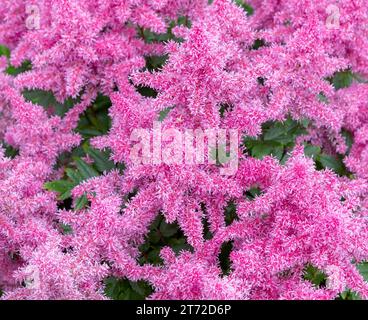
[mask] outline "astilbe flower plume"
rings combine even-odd
[[[345,119],[344,128],[345,128],[354,135],[354,142],[350,153],[346,160],[348,167],[360,177],[367,179],[368,177],[368,173],[366,164],[368,159],[368,107],[366,103],[368,96],[368,88],[367,84],[355,84],[348,88],[342,89],[337,92],[337,99],[339,107],[345,112]]]
[[[319,36],[323,43],[323,49],[332,55],[346,58],[354,69],[359,72],[367,73],[367,47],[367,31],[366,22],[368,18],[367,5],[365,0],[351,1],[333,1],[325,0],[316,2],[307,0],[300,1],[296,0],[289,1],[269,0],[251,0],[247,2],[254,7],[254,14],[251,19],[257,29],[264,29],[269,36],[279,41],[287,39],[297,30],[306,26],[317,23],[314,27],[321,27]],[[328,29],[325,28],[327,23]]]
[[[367,49],[365,1],[347,1],[337,3],[341,11],[340,30],[331,30],[326,27],[328,1],[291,1],[249,0],[255,11],[252,17],[230,0],[198,1],[109,0],[92,2],[87,0],[3,0],[0,4],[0,43],[12,49],[9,61],[0,57],[0,139],[19,153],[11,156],[0,147],[0,283],[5,299],[106,299],[104,279],[112,276],[136,281],[145,280],[154,288],[149,299],[334,299],[347,288],[368,299],[368,287],[355,265],[368,260],[368,171],[368,131],[367,84],[355,82],[351,87],[336,90],[330,80],[336,73],[348,69],[363,76],[367,74]],[[243,134],[255,137],[261,135],[263,123],[274,121],[309,119],[307,139],[335,153],[346,154],[348,148],[342,139],[341,130],[348,130],[354,137],[350,152],[344,160],[352,174],[349,178],[340,176],[328,169],[317,170],[314,161],[303,155],[303,145],[297,144],[284,165],[270,155],[261,159],[251,158],[239,140],[239,169],[233,176],[222,175],[218,164],[156,163],[152,157],[144,163],[136,163],[129,157],[134,143],[129,139],[136,129],[146,129],[151,139],[161,112],[167,112],[167,116],[159,122],[163,129],[236,129]],[[99,94],[108,95],[112,103],[108,113],[113,123],[108,133],[91,139],[91,145],[102,150],[109,148],[114,164],[125,163],[124,173],[115,169],[72,186],[72,207],[64,208],[54,192],[44,189],[45,183],[62,178],[65,168],[58,163],[59,157],[81,144],[83,137],[76,130],[80,117],[96,100]],[[161,248],[162,265],[143,263],[140,258],[152,224],[160,216],[166,223],[176,223],[186,240],[188,249],[177,252],[168,246]],[[38,89],[53,92],[59,103],[71,97],[79,101],[61,117],[22,97],[24,89]],[[145,34],[165,34],[172,20],[176,20],[183,15],[192,23],[169,28],[172,41],[149,41]],[[304,276],[309,265],[325,273],[326,286],[316,287]],[[40,16],[40,27],[32,29],[26,26],[28,5],[37,6]],[[32,69],[12,77],[4,74],[9,62],[18,68],[26,60],[30,61]],[[222,270],[219,257],[222,246],[232,243],[229,270]],[[165,55],[165,65],[154,70],[145,67],[147,56]],[[236,218],[229,222],[224,212],[230,203],[236,208]],[[143,87],[156,90],[157,97],[142,96],[138,90]],[[251,199],[246,195],[256,187],[260,194]],[[84,196],[88,205],[80,208],[75,204]],[[330,147],[324,138],[326,135],[334,140]],[[68,226],[72,232],[66,232],[61,226]]]
[[[49,252],[48,256],[51,262],[53,256],[51,250],[57,250],[61,239],[60,234],[55,226],[57,207],[55,196],[43,189],[43,184],[48,180],[53,178],[56,174],[52,168],[59,153],[70,149],[79,143],[80,139],[67,128],[72,124],[66,120],[71,118],[67,116],[64,121],[57,117],[49,118],[41,106],[34,105],[25,102],[23,97],[18,94],[9,84],[2,88],[5,95],[5,105],[10,108],[9,122],[3,137],[8,144],[19,148],[19,154],[12,159],[5,157],[3,149],[1,159],[1,212],[0,219],[2,228],[1,237],[2,248],[1,257],[2,282],[6,290],[15,289],[15,293],[9,293],[9,297],[31,297],[43,298],[60,297],[57,292],[51,293],[52,289],[44,287],[45,291],[22,294],[16,288],[18,283],[32,266],[34,260],[39,261],[40,257],[45,257],[43,252]],[[45,271],[45,275],[50,276],[49,268],[55,269],[48,265],[47,261],[43,260],[36,266]],[[60,252],[60,262],[63,257]]]

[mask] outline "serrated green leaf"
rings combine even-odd
[[[77,170],[72,170],[74,169],[67,168],[65,171],[67,175],[72,181],[74,183],[77,185],[81,183],[83,181],[83,177],[82,176]]]
[[[345,71],[337,72],[334,76],[332,80],[334,86],[336,90],[338,90],[342,88],[346,88],[350,86],[352,83],[354,78],[352,72],[349,70]]]
[[[86,163],[86,162],[79,158],[75,158],[75,163],[80,174],[83,178],[83,180],[85,180],[90,179],[90,178],[99,176],[99,173],[90,165]]]
[[[310,264],[309,264],[305,267],[304,272],[304,279],[310,281],[314,286],[319,287],[325,285],[327,279],[327,275],[322,271]]]

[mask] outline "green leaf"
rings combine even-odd
[[[171,107],[169,107],[163,110],[159,113],[159,119],[157,119],[161,122],[168,116],[169,112],[174,108]]]
[[[306,156],[311,158],[316,159],[317,156],[320,155],[321,151],[321,148],[319,146],[315,146],[310,144],[307,144],[304,148],[304,153]]]
[[[153,290],[152,289],[152,288],[147,282],[143,281],[136,281],[138,282],[133,281],[129,281],[131,288],[138,294],[140,299],[143,299],[151,294]]]
[[[279,126],[275,126],[265,130],[264,136],[264,140],[267,141],[273,140],[279,137],[285,133],[285,128]]]
[[[69,109],[79,102],[79,99],[73,99],[69,98],[63,103],[58,102],[55,98],[53,93],[51,91],[35,90],[25,90],[22,94],[27,101],[37,104],[46,108],[52,108],[57,116],[64,116]]]
[[[317,97],[320,102],[327,104],[329,104],[329,100],[328,99],[324,93],[319,93]]]
[[[360,273],[364,278],[366,282],[367,280],[368,282],[368,262],[364,262],[362,263],[357,266]]]
[[[61,230],[62,228],[62,233],[66,235],[67,234],[72,234],[73,232],[72,227],[69,225],[61,223],[60,226]]]
[[[108,96],[106,96],[99,94],[95,101],[93,105],[93,109],[96,111],[102,110],[105,111],[112,105],[111,100]]]
[[[339,298],[336,299],[338,300],[361,300],[361,297],[357,293],[350,290],[346,290],[340,294]]]
[[[178,16],[177,22],[176,24],[180,26],[185,26],[189,28],[190,28],[192,23],[191,22],[188,17],[189,16],[180,16],[179,18]]]
[[[246,11],[247,15],[251,15],[255,12],[254,11],[253,7],[246,3],[245,0],[234,0],[235,3]]]
[[[52,92],[48,91],[36,90],[27,90],[23,92],[23,96],[24,96],[26,100],[31,102],[45,107],[49,107],[54,105],[58,103],[57,102]]]
[[[354,135],[350,132],[346,130],[344,130],[343,129],[342,134],[345,139],[346,144],[348,148],[348,149],[346,153],[347,154],[349,154],[352,147],[354,141],[353,136]]]
[[[94,160],[94,164],[98,171],[102,172],[109,171],[115,168],[114,162],[110,160],[109,155],[107,152],[103,152],[92,148],[87,145],[83,147],[85,151]]]
[[[323,154],[319,156],[318,155],[318,160],[322,165],[324,168],[328,168],[333,170],[334,171],[339,174],[343,174],[345,170],[343,163],[338,159],[336,157],[324,154]]]
[[[135,282],[133,281],[129,281],[126,279],[119,279],[114,277],[110,277],[105,279],[105,294],[110,298],[116,300],[143,300],[149,296],[153,291],[151,286],[147,282],[143,281],[139,281]]]
[[[68,168],[65,171],[67,175],[76,185],[80,184],[83,180],[83,178],[80,173],[76,170],[75,170]]]
[[[44,188],[47,190],[52,191],[59,193],[59,195],[58,199],[60,200],[64,200],[70,197],[71,197],[71,190],[75,187],[75,183],[65,180],[58,180],[56,181],[48,182],[44,184]]]
[[[163,67],[166,62],[168,58],[168,55],[164,55],[162,56],[150,56],[146,57],[146,68],[150,71],[157,71],[159,70]]]
[[[158,244],[160,242],[161,238],[161,236],[158,230],[153,230],[149,233],[148,238],[149,242],[153,243],[154,244]]]
[[[111,126],[111,119],[108,114],[108,110],[111,105],[111,101],[109,97],[101,95],[99,95],[96,99],[93,105],[86,110],[80,118],[77,126],[76,131],[81,134],[83,138],[87,140],[93,137],[99,136],[105,134],[110,130]]]
[[[225,118],[224,117],[226,113],[231,111],[233,108],[234,107],[230,104],[226,103],[221,103],[220,106],[219,111],[221,118]]]
[[[9,48],[5,47],[7,46],[0,45],[0,56],[7,56],[5,57],[10,58],[10,52]]]
[[[304,272],[304,279],[309,281],[314,285],[317,287],[321,287],[325,286],[327,278],[327,275],[322,271],[310,264],[309,264],[305,267]]]
[[[271,155],[272,152],[275,152],[275,143],[271,142],[267,142],[269,143],[262,143],[257,145],[251,150],[252,156],[257,158],[260,159],[267,155]]]
[[[227,227],[235,221],[239,219],[238,215],[237,214],[237,210],[236,205],[234,201],[229,201],[226,207],[225,208],[225,222]]]
[[[77,131],[85,138],[95,137],[98,136],[102,135],[102,132],[92,127],[87,127],[85,128],[79,128]]]
[[[281,160],[284,154],[284,148],[282,147],[277,147],[276,149],[275,147],[271,153],[270,152],[271,156],[272,156],[278,159],[279,160]]]
[[[93,177],[97,177],[99,174],[92,166],[86,163],[86,162],[79,158],[75,158],[75,162],[78,170],[80,174],[83,178],[84,181]]]
[[[32,69],[32,65],[30,61],[24,61],[21,66],[17,68],[13,66],[10,65],[6,70],[6,71],[9,75],[16,76],[21,73],[28,71]]]
[[[136,86],[136,90],[143,96],[145,97],[156,98],[158,94],[158,92],[154,89],[150,87],[144,86]]]
[[[2,142],[4,149],[5,147],[5,155],[7,158],[11,158],[12,159],[19,155],[19,150],[14,148],[14,147],[3,142],[3,144]]]
[[[129,285],[128,281],[124,280],[122,280],[112,277],[108,277],[110,278],[105,279],[105,294],[109,297],[113,299],[119,299],[120,296],[129,289]]]
[[[219,256],[220,265],[222,272],[223,275],[227,275],[230,273],[231,269],[231,264],[230,255],[233,248],[233,242],[231,241],[227,241],[222,244]]]
[[[31,70],[32,66],[30,61],[26,60],[26,62],[25,60],[19,68],[18,66],[18,68],[11,65],[8,65],[6,71],[7,74],[15,76],[21,73],[26,71]],[[8,64],[9,64],[10,55],[11,55],[9,48],[3,45],[0,45],[0,56],[6,56],[8,59]]]
[[[342,88],[346,88],[350,86],[352,84],[354,77],[351,71],[349,70],[345,71],[337,72],[334,76],[332,80],[332,82],[336,90],[338,90]]]
[[[181,238],[177,239],[176,238],[172,238],[169,240],[169,244],[173,251],[177,254],[178,254],[182,251],[189,251],[193,248],[187,243],[185,238]]]
[[[78,211],[84,208],[88,205],[88,199],[86,195],[84,195],[80,197],[75,200],[74,208],[77,212]]]
[[[159,229],[162,235],[162,236],[167,237],[167,238],[172,236],[178,231],[178,227],[177,224],[169,224],[164,221],[163,221],[160,226],[160,229]]]
[[[108,115],[107,112],[99,112],[96,114],[97,124],[97,128],[104,134],[106,134],[109,130],[111,126],[111,119]]]
[[[253,199],[262,194],[262,193],[261,189],[257,187],[254,187],[250,189],[249,188],[248,192],[250,195],[252,199]]]

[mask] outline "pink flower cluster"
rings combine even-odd
[[[13,77],[5,75],[6,59],[0,59],[0,139],[20,152],[11,159],[0,148],[0,285],[4,299],[106,299],[103,280],[108,276],[147,281],[155,290],[149,299],[334,299],[347,288],[368,299],[368,285],[358,271],[356,264],[368,260],[368,84],[357,80],[348,88],[335,89],[328,80],[337,72],[349,69],[363,80],[368,74],[368,20],[367,1],[249,0],[255,14],[249,15],[231,0],[108,0],[2,0],[0,4],[0,43],[11,49],[10,63],[19,67],[25,59],[31,61],[32,69]],[[317,170],[312,159],[306,158],[299,144],[284,165],[271,156],[257,159],[241,154],[238,171],[232,176],[222,176],[215,164],[190,165],[136,164],[129,160],[132,142],[128,139],[135,128],[150,129],[161,113],[169,108],[169,113],[162,123],[163,128],[198,129],[216,128],[237,129],[245,135],[258,136],[265,121],[284,121],[289,116],[296,120],[306,119],[310,121],[309,139],[337,154],[345,154],[347,147],[341,136],[342,129],[350,131],[354,141],[349,154],[344,160],[352,174],[351,178],[341,177],[329,170]],[[92,139],[93,146],[100,149],[110,148],[115,163],[125,162],[125,173],[114,170],[88,180],[73,188],[73,200],[87,194],[89,205],[81,210],[61,209],[56,194],[44,189],[44,183],[62,178],[64,170],[55,166],[58,157],[81,144],[82,137],[75,131],[80,115],[91,106],[99,93],[110,96],[112,103],[109,113],[113,124],[108,134]],[[177,254],[168,246],[161,250],[162,265],[141,264],[139,247],[144,243],[151,224],[161,213],[167,223],[177,222],[191,248]],[[26,101],[21,94],[26,89],[39,89],[53,92],[59,102],[71,97],[80,97],[80,101],[62,117],[48,112],[41,106]],[[191,22],[191,27],[177,26],[171,32],[182,41],[147,42],[140,34],[148,29],[156,34],[165,33],[171,21],[185,15]],[[326,286],[318,288],[304,278],[307,265],[312,265],[327,274]],[[224,275],[219,265],[219,256],[222,244],[232,242],[230,273]],[[160,70],[144,70],[146,56],[165,55],[169,58]],[[339,8],[339,28],[326,28],[327,7],[332,4]],[[28,6],[38,7],[39,26],[28,28]],[[230,224],[225,222],[225,208],[230,202],[236,205],[237,219]],[[140,86],[150,87],[158,92],[157,97],[143,97],[135,88]],[[244,195],[256,186],[262,194],[251,200]],[[208,222],[211,238],[204,237],[204,221]],[[60,224],[69,225],[73,233],[62,232]],[[253,44],[262,41],[260,48]]]

